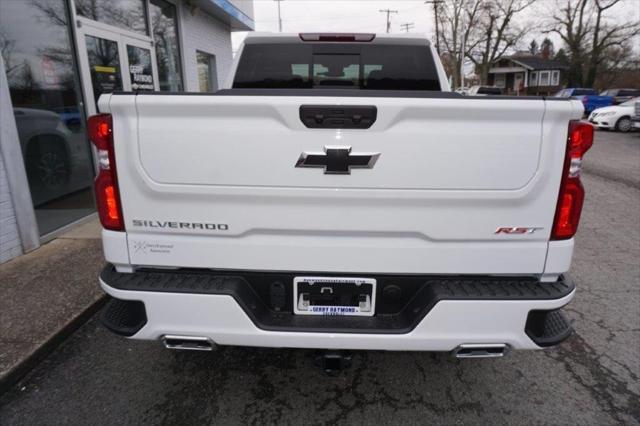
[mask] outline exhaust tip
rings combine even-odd
[[[508,345],[500,343],[502,344],[464,344],[460,345],[455,349],[453,350],[452,355],[456,358],[496,358],[505,356],[509,349]]]
[[[165,335],[161,339],[165,347],[165,348],[175,350],[185,350],[208,351],[214,351],[217,347],[213,341],[206,337],[198,336]]]

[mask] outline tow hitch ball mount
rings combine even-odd
[[[352,356],[349,351],[333,350],[323,350],[321,351],[316,351],[314,358],[314,364],[322,369],[327,375],[335,375],[345,369],[350,368],[352,360]]]

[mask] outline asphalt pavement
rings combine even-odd
[[[561,346],[536,352],[515,352],[502,359],[456,360],[442,354],[418,353],[356,352],[352,368],[335,377],[328,377],[312,365],[313,351],[228,347],[214,353],[173,352],[163,349],[159,343],[130,341],[110,334],[94,319],[90,320],[10,391],[0,397],[0,424],[127,424],[136,423],[299,424],[426,424],[490,423],[495,424],[640,424],[640,134],[619,134],[598,131],[594,148],[588,155],[583,182],[588,192],[571,273],[579,289],[567,312],[577,332]]]

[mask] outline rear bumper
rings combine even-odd
[[[450,351],[463,344],[505,344],[514,349],[537,349],[559,343],[570,335],[571,329],[558,310],[572,300],[575,290],[574,285],[565,279],[552,283],[543,283],[527,278],[404,276],[377,276],[379,302],[384,300],[384,288],[394,282],[407,290],[406,301],[399,306],[379,304],[377,311],[388,311],[384,315],[378,313],[372,317],[320,317],[296,316],[290,312],[290,302],[278,312],[270,308],[269,283],[273,280],[286,281],[294,274],[184,271],[142,271],[131,274],[119,273],[109,264],[100,276],[100,285],[115,300],[103,314],[103,322],[112,330],[136,339],[158,340],[167,335],[204,337],[219,345],[336,349]]]

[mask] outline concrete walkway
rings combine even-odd
[[[58,238],[32,252],[0,265],[0,394],[12,385],[78,327],[84,323],[101,305],[103,294],[98,285],[98,275],[104,264],[100,238],[100,224],[96,219],[72,229]]]

